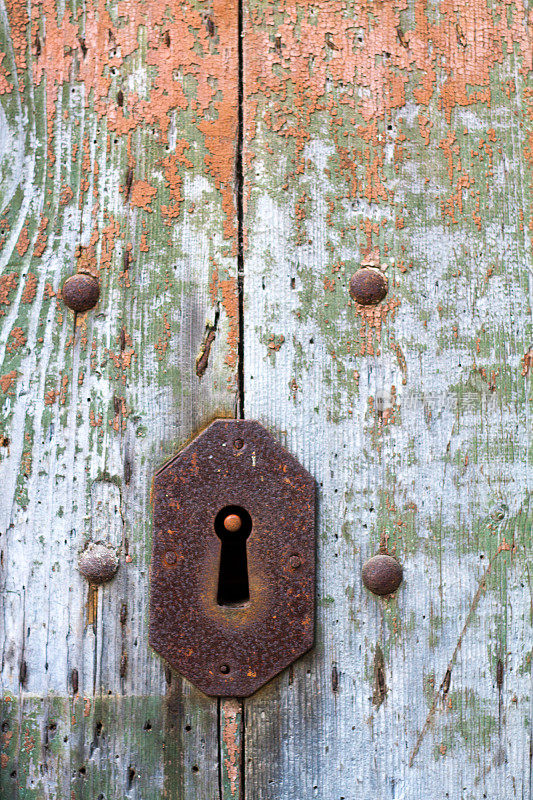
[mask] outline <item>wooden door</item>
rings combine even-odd
[[[0,445],[2,483],[0,557],[2,670],[0,796],[61,800],[243,800],[399,800],[506,800],[530,797],[531,588],[529,471],[531,350],[531,57],[527,0],[197,0],[150,2],[139,0],[7,0],[0,13],[0,311],[2,315]],[[316,476],[319,502],[316,644],[315,649],[246,701],[209,699],[164,664],[147,646],[152,477],[157,468],[215,416],[257,418]],[[403,565],[404,581],[395,596],[378,598],[361,585],[362,564],[379,550],[391,552]],[[387,272],[389,293],[377,307],[361,307],[348,294],[349,277],[368,260]],[[81,577],[77,561],[90,542],[106,542],[119,556],[115,579],[97,588]],[[61,302],[63,281],[80,272],[98,277],[101,298],[94,309],[75,315]]]

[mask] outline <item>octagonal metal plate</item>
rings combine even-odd
[[[209,696],[249,696],[310,648],[314,639],[315,573],[315,482],[311,475],[256,421],[218,419],[157,473],[153,486],[154,522],[150,596],[150,644],[170,665]],[[221,542],[213,529],[217,513],[227,506],[240,506],[251,515],[252,527],[246,546],[250,600],[238,606],[218,605],[217,598]]]

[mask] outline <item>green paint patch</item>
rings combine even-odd
[[[183,746],[184,729],[172,731],[176,746],[169,751],[165,747],[168,714],[163,697],[97,697],[93,699],[27,696],[19,701],[5,695],[1,705],[0,794],[6,798],[42,798],[52,791],[55,800],[72,800],[73,796],[86,800],[94,800],[98,797],[115,798],[123,797],[133,789],[147,800],[160,800],[166,774],[170,785],[177,787],[184,780],[187,767]]]

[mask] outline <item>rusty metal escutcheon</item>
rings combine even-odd
[[[170,665],[209,696],[249,696],[312,646],[314,635],[315,577],[315,482],[311,475],[256,421],[218,419],[157,473],[153,486],[154,524],[150,594],[150,644]]]

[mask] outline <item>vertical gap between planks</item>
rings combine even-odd
[[[237,34],[238,66],[238,102],[237,135],[235,158],[235,185],[237,228],[237,281],[238,303],[238,324],[239,328],[237,377],[238,391],[236,413],[238,419],[245,419],[244,376],[244,246],[243,169],[243,133],[244,129],[243,86],[244,75],[243,58],[243,0],[238,0]],[[219,792],[220,800],[245,800],[245,773],[244,700],[235,698],[228,699],[219,697],[217,701],[219,777]]]
[[[244,771],[244,702],[242,698],[226,698],[218,697],[218,704],[219,792],[219,800],[244,800],[245,794]]]
[[[218,778],[219,800],[223,800],[223,764],[222,741],[222,721],[221,706],[223,699],[219,697],[217,699],[217,721],[218,743]]]
[[[237,225],[238,247],[237,259],[238,269],[239,336],[238,374],[239,392],[239,418],[245,419],[244,351],[244,199],[244,166],[243,162],[244,138],[244,48],[243,44],[244,26],[244,0],[238,0],[238,20],[237,24],[238,44],[238,117],[236,159],[237,180]],[[240,784],[237,789],[235,800],[245,800],[245,699],[235,700],[236,710],[236,725],[235,740],[236,756],[240,761],[236,766],[238,770]]]
[[[235,180],[237,227],[237,277],[239,334],[238,339],[238,373],[237,377],[238,385],[237,414],[238,419],[244,419],[245,415],[244,380],[244,221],[243,188],[244,177],[243,168],[243,147],[244,113],[243,101],[244,95],[243,33],[243,0],[238,0],[237,38],[238,62],[238,111],[235,165]]]
[[[240,701],[240,745],[239,749],[240,765],[239,763],[240,771],[240,783],[239,796],[238,800],[245,800],[245,721],[245,701],[243,697]]]

